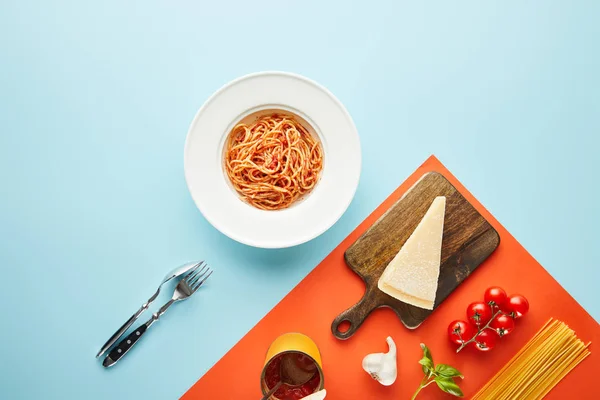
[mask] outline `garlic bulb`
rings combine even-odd
[[[362,362],[362,366],[365,371],[370,374],[372,378],[376,380],[381,384],[385,386],[393,385],[397,377],[396,345],[390,336],[386,340],[390,350],[386,353],[375,353],[365,356]]]

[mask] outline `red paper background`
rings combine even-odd
[[[451,364],[466,376],[459,384],[468,399],[503,366],[539,329],[551,317],[565,321],[584,342],[592,341],[592,354],[548,395],[548,399],[600,399],[596,377],[600,368],[600,357],[594,350],[600,340],[600,326],[491,215],[450,173],[433,155],[421,166],[275,307],[183,396],[183,400],[208,399],[259,399],[261,395],[259,379],[267,348],[278,335],[287,332],[302,332],[314,339],[321,350],[328,400],[409,399],[424,376],[417,361],[423,356],[418,343],[423,342],[430,347],[435,362]],[[440,171],[475,206],[501,235],[500,247],[415,331],[407,330],[391,310],[380,309],[373,312],[356,334],[346,341],[335,340],[330,330],[331,322],[338,314],[358,301],[364,292],[364,285],[359,277],[345,266],[343,252],[423,174],[429,171]],[[446,333],[447,326],[453,319],[465,319],[465,308],[470,302],[483,299],[483,292],[489,285],[500,285],[510,293],[521,293],[528,298],[531,306],[529,314],[517,323],[516,331],[501,340],[493,351],[484,354],[470,348],[456,355],[454,345],[449,343]],[[369,377],[361,368],[362,358],[368,353],[387,351],[385,337],[392,336],[398,347],[398,380],[390,387],[383,387]],[[422,391],[417,399],[454,399],[432,385]]]

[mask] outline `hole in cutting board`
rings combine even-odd
[[[351,327],[351,322],[348,320],[344,320],[338,325],[337,330],[338,332],[343,334],[347,332],[348,332]]]

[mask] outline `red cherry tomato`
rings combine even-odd
[[[489,326],[495,330],[499,337],[502,337],[512,332],[514,328],[515,322],[514,324],[514,319],[507,315],[503,314],[498,314],[491,322]]]
[[[504,306],[507,300],[507,295],[503,288],[497,287],[490,287],[485,291],[484,298],[485,303],[488,304],[493,308],[500,307]]]
[[[490,306],[482,302],[475,302],[470,304],[467,308],[467,317],[469,322],[474,325],[479,327],[484,325],[491,319],[492,315],[492,311]]]
[[[475,340],[475,347],[479,350],[485,352],[490,350],[494,348],[497,339],[497,335],[487,328],[486,330],[480,332],[477,336]]]
[[[459,320],[454,320],[448,327],[448,336],[451,342],[458,344],[463,344],[464,341],[467,341],[472,338],[475,332],[472,326],[465,321]]]
[[[507,302],[503,308],[509,315],[516,319],[521,317],[527,313],[529,309],[529,304],[527,299],[524,296],[516,294],[518,295],[513,295],[509,296]]]

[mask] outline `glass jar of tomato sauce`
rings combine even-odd
[[[284,383],[280,387],[270,398],[272,400],[299,400],[324,388],[324,378],[322,368],[322,362],[320,353],[314,341],[307,336],[299,333],[286,333],[277,338],[271,345],[268,350],[261,376],[261,388],[264,396],[281,380],[280,372],[280,368],[282,357],[286,357],[293,360],[294,364],[306,371],[314,371],[313,376],[305,383],[299,386],[289,386]]]

